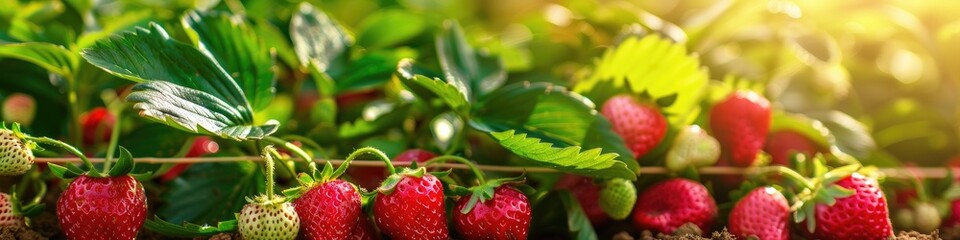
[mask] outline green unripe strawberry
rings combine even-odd
[[[708,134],[698,126],[692,125],[685,128],[681,129],[666,157],[666,166],[669,170],[677,172],[689,167],[698,167],[715,165],[720,156],[720,144],[716,139]]]
[[[624,179],[613,179],[605,182],[600,194],[600,206],[602,210],[615,220],[621,220],[627,218],[631,212],[637,199],[637,194],[635,186],[631,181]]]
[[[941,224],[941,218],[938,210],[933,204],[926,202],[919,202],[914,207],[914,222],[915,230],[922,232],[931,232],[939,228]]]
[[[244,239],[253,240],[292,240],[297,237],[300,224],[299,218],[293,205],[289,202],[285,202],[283,198],[278,196],[271,200],[267,200],[264,195],[244,206],[238,217],[238,229]]]
[[[915,216],[914,211],[909,208],[903,208],[895,210],[892,220],[898,229],[915,229]]]
[[[0,126],[0,175],[7,176],[21,175],[30,169],[34,161],[34,156],[31,149],[31,143],[22,139],[17,132],[17,126],[15,125],[13,130],[6,129],[4,126]]]

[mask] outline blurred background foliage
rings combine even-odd
[[[247,15],[259,37],[276,50],[278,67],[278,96],[264,112],[284,123],[281,132],[322,131],[323,127],[297,123],[334,118],[340,123],[375,118],[403,105],[386,103],[404,101],[397,82],[389,80],[398,59],[409,57],[426,66],[438,66],[436,55],[433,34],[441,31],[445,19],[456,19],[462,25],[471,45],[500,57],[508,71],[507,82],[532,81],[572,86],[591,75],[591,68],[603,53],[628,37],[656,34],[685,46],[687,51],[697,54],[710,79],[719,81],[732,76],[764,87],[764,93],[780,110],[804,114],[829,126],[846,126],[842,122],[859,121],[866,132],[830,128],[838,139],[859,139],[863,151],[855,152],[867,164],[895,166],[907,163],[938,167],[960,153],[957,94],[960,89],[960,21],[956,16],[960,3],[945,1],[879,0],[815,0],[799,1],[777,0],[666,1],[652,0],[353,0],[308,1],[341,23],[355,45],[347,57],[368,64],[342,68],[329,74],[352,77],[336,81],[338,116],[326,116],[308,101],[317,96],[311,81],[304,81],[290,40],[290,19],[296,12],[299,1],[279,0],[64,0],[38,1],[0,0],[0,43],[45,42],[60,45],[74,53],[111,34],[155,21],[169,28],[173,38],[190,43],[179,18],[192,9],[228,11]],[[27,93],[37,100],[37,116],[29,128],[38,135],[67,136],[70,127],[61,120],[71,117],[64,94],[68,81],[74,81],[82,109],[105,105],[103,98],[129,84],[81,61],[72,80],[61,77],[19,59],[0,58],[0,100],[14,93]],[[388,146],[397,135],[385,134],[372,138],[365,135],[338,144],[353,147],[357,141]],[[139,118],[125,118],[126,141],[150,140],[147,136],[137,138],[136,126],[151,124]],[[376,95],[381,100],[353,104],[348,96]],[[170,151],[144,149],[142,155]],[[866,134],[870,136],[846,137],[842,134]],[[323,136],[310,136],[323,143]]]

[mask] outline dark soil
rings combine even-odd
[[[0,239],[9,240],[44,240],[49,239],[34,231],[26,227],[20,226],[14,227],[8,227],[0,228]]]

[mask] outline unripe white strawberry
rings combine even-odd
[[[277,199],[268,200],[264,197],[258,197],[257,200],[245,205],[238,216],[238,225],[239,231],[244,239],[253,240],[291,240],[297,237],[300,226],[299,218],[294,207],[291,203],[283,201],[282,197],[274,197]]]
[[[34,161],[34,156],[29,144],[23,140],[13,131],[0,126],[0,175],[7,176],[21,175],[30,169]]]
[[[627,218],[631,212],[637,199],[637,195],[636,188],[632,182],[628,180],[619,178],[606,181],[600,195],[600,206],[602,210],[615,220],[622,220]]]
[[[5,193],[0,193],[0,228],[19,226],[23,224],[23,217],[15,213],[13,209],[13,205],[11,196]]]
[[[666,157],[666,166],[669,170],[677,172],[691,166],[696,167],[710,166],[715,164],[720,157],[721,151],[719,142],[696,125],[692,125],[681,129]]]

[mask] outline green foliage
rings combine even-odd
[[[580,93],[597,102],[604,102],[609,98],[626,90],[630,93],[636,95],[647,95],[654,99],[676,96],[673,105],[661,108],[671,124],[678,125],[685,125],[691,123],[701,111],[699,104],[705,93],[709,78],[706,69],[702,67],[698,56],[690,54],[684,46],[672,42],[657,35],[649,35],[642,38],[629,38],[619,44],[615,49],[609,50],[598,60],[591,74],[575,85],[572,90]]]
[[[250,162],[240,162],[238,163],[206,163],[194,164],[189,168],[177,179],[171,182],[170,189],[161,196],[165,204],[161,206],[157,212],[159,216],[171,222],[190,222],[204,224],[213,224],[217,222],[234,218],[234,213],[239,212],[246,203],[246,197],[256,195],[264,190],[264,177],[257,164]]]
[[[145,229],[162,234],[166,236],[185,238],[196,237],[209,237],[221,233],[235,231],[237,227],[237,220],[233,220],[218,222],[216,226],[200,225],[190,223],[186,223],[179,225],[168,222],[155,216],[153,219],[147,219],[143,226]]]
[[[294,15],[291,20],[291,37],[293,41],[295,50],[303,66],[311,64],[315,65],[321,72],[325,72],[330,69],[336,59],[342,55],[352,43],[352,37],[347,34],[337,22],[321,11],[315,9],[311,4],[305,2],[299,5],[299,9]]]
[[[24,43],[0,44],[0,57],[10,57],[26,61],[38,65],[51,72],[64,76],[69,76],[76,71],[79,65],[79,60],[76,55],[61,46],[48,43],[34,42]]]
[[[140,83],[136,85],[127,100],[135,103],[134,107],[140,110],[142,116],[186,131],[209,134],[237,140],[262,138],[275,132],[278,124],[269,122],[261,126],[252,126],[253,118],[252,111],[243,91],[228,73],[211,58],[194,48],[171,39],[163,28],[156,24],[151,24],[149,29],[138,28],[135,32],[128,32],[100,42],[82,52],[83,57],[96,66],[112,74]]]
[[[503,146],[517,155],[533,161],[535,163],[557,169],[566,172],[601,178],[621,178],[635,180],[636,176],[633,172],[629,170],[623,162],[614,160],[618,155],[614,153],[609,153],[603,154],[600,149],[594,149],[582,151],[580,147],[575,146],[563,148],[559,148],[553,147],[553,144],[541,142],[540,139],[529,137],[525,134],[518,134],[512,130],[501,132],[492,132],[489,134]]]

